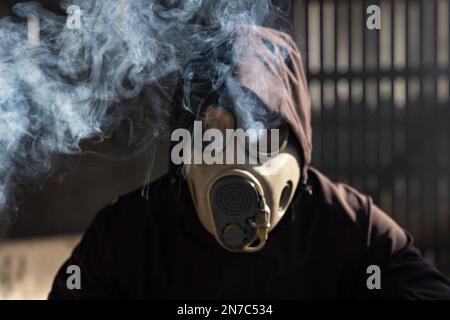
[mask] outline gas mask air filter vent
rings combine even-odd
[[[221,179],[216,183],[213,189],[213,203],[217,210],[222,213],[229,216],[240,216],[245,215],[245,216],[254,214],[257,209],[259,204],[257,191],[251,182],[239,176],[229,176]]]
[[[214,215],[215,227],[223,242],[224,246],[231,250],[243,250],[244,246],[250,241],[256,237],[256,229],[250,223],[261,210],[261,198],[254,184],[249,180],[241,176],[231,175],[219,179],[214,185],[211,191],[211,198]]]

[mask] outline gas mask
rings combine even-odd
[[[279,131],[266,130],[266,134],[250,136],[243,143],[230,133],[228,129],[239,128],[239,122],[232,113],[216,106],[208,108],[201,120],[201,124],[194,125],[194,145],[196,136],[202,136],[195,129],[215,129],[217,133],[222,133],[224,137],[214,150],[214,156],[218,159],[224,159],[221,163],[192,162],[185,165],[187,182],[198,217],[202,224],[224,249],[235,252],[255,252],[263,248],[268,238],[269,232],[275,228],[282,218],[290,204],[300,179],[301,169],[300,161],[301,157],[301,150],[295,137],[286,122],[274,129]],[[200,152],[205,149],[203,141],[201,148],[193,149],[192,159]],[[247,155],[244,163],[238,159],[241,154]],[[256,143],[257,148],[251,147]],[[203,136],[212,136],[205,133]],[[225,161],[230,159],[234,161]]]

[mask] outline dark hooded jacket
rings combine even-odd
[[[450,299],[450,283],[432,264],[424,259],[413,245],[412,237],[376,206],[369,197],[344,184],[334,183],[310,165],[312,146],[309,94],[300,54],[294,42],[288,35],[267,28],[241,27],[232,31],[235,43],[233,56],[239,70],[232,75],[240,85],[252,91],[272,110],[280,113],[290,125],[302,149],[302,182],[296,191],[293,201],[279,224],[270,234],[266,246],[259,252],[250,254],[232,253],[223,249],[203,227],[197,217],[185,180],[174,170],[147,186],[150,197],[144,198],[139,189],[122,197],[99,213],[70,257],[60,269],[55,279],[49,299],[126,298],[186,299],[306,299],[367,298]],[[66,273],[68,265],[78,265],[81,270],[81,289],[68,290],[66,283],[70,274]],[[380,268],[379,287],[373,277]]]

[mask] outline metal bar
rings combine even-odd
[[[406,77],[405,91],[406,95],[405,111],[406,125],[404,126],[405,130],[405,154],[408,155],[410,147],[411,139],[409,129],[409,124],[411,120],[410,107],[410,97],[409,92],[410,86],[409,86],[411,77]],[[410,9],[410,2],[406,0],[405,5],[405,22],[406,26],[405,33],[406,31],[405,40],[406,51],[405,56],[405,69],[409,70],[411,62],[409,46],[410,46],[410,21],[409,17]],[[409,185],[406,178],[405,189],[405,196],[406,202],[405,211],[403,214],[405,218],[405,227],[408,228],[410,223],[409,218],[409,214],[410,207],[408,199],[409,199]]]
[[[376,131],[376,146],[374,146],[377,151],[376,153],[377,157],[375,163],[375,168],[380,171],[380,165],[381,143],[381,127],[380,123],[381,115],[380,117],[381,97],[381,90],[380,86],[381,80],[378,76],[376,79],[377,83],[377,101],[375,119],[376,124],[377,122]],[[381,49],[380,40],[381,42],[381,30],[377,30],[377,37],[375,46],[376,54],[376,72],[379,73],[380,71]],[[380,190],[380,183],[377,184],[377,189],[378,201],[381,197]],[[380,0],[378,0],[376,5],[380,6]],[[377,178],[379,182],[379,177],[377,177]]]
[[[433,241],[435,248],[435,261],[437,264],[440,260],[440,253],[437,248],[439,241],[439,231],[438,224],[439,220],[438,211],[438,200],[439,202],[438,193],[438,176],[434,174],[431,178],[431,182],[433,185],[434,192],[431,193],[432,197],[432,209],[434,212],[433,216],[434,218],[433,224],[434,223]],[[433,45],[434,43],[434,68],[438,68],[438,7],[437,0],[433,0],[434,11],[433,9],[434,17],[434,22],[433,26],[434,32]],[[438,133],[437,126],[433,126],[433,134],[435,138],[435,143],[430,144],[433,151],[432,162],[437,166],[438,160],[438,139],[439,137]],[[433,113],[434,123],[437,123],[438,115],[438,108],[437,89],[438,81],[436,75],[434,78],[434,87],[433,98],[434,96]]]
[[[352,29],[352,4],[351,0],[348,0],[348,30],[349,34],[348,39],[348,71],[350,72],[352,69],[352,38],[353,34]],[[353,112],[353,87],[352,78],[349,81],[349,105],[347,117],[351,120]],[[353,132],[352,127],[348,127],[349,145],[348,151],[349,153],[349,163],[351,167],[353,163],[353,149],[352,134]],[[353,181],[353,176],[351,172],[348,172],[348,174],[350,185]]]
[[[390,143],[388,152],[390,152],[390,156],[388,157],[390,161],[390,166],[392,167],[394,158],[395,150],[395,139],[397,122],[396,119],[395,91],[395,76],[390,77],[391,88],[390,105],[388,117],[391,119],[389,123],[390,135]],[[397,71],[395,64],[395,48],[396,26],[395,22],[396,8],[394,0],[390,0],[390,23],[391,27],[390,42],[390,53],[391,69]],[[393,190],[393,181],[392,175],[387,178],[385,189],[389,190]],[[391,197],[389,206],[392,208],[393,201]],[[382,124],[386,124],[384,121]],[[392,212],[389,214],[393,214]]]
[[[321,164],[323,165],[325,162],[325,157],[324,153],[325,147],[325,128],[323,127],[324,111],[324,79],[320,79],[320,99],[321,103],[320,108],[320,128],[321,134],[320,145],[321,143],[320,154]],[[320,72],[322,72],[324,68],[323,69],[324,63],[324,34],[323,36],[324,30],[324,22],[323,15],[324,17],[323,8],[323,1],[319,1],[320,19],[319,26],[320,42]]]
[[[448,19],[447,23],[448,43],[448,48],[447,52],[448,56],[447,62],[450,63],[450,4],[448,0],[447,2],[447,19]],[[447,266],[448,273],[450,273],[450,261],[447,261],[448,265]],[[448,190],[450,190],[450,179],[447,179]],[[446,128],[447,132],[447,139],[450,139],[448,132],[449,134],[449,130],[450,129]],[[448,123],[450,123],[450,114],[449,112],[447,119]],[[450,235],[448,238],[448,248],[450,248]],[[448,92],[450,92],[450,81],[448,81]],[[449,220],[448,218],[449,222],[447,226],[448,230],[450,230],[450,218]],[[450,212],[447,212],[447,215],[450,215]],[[447,106],[450,102],[448,101],[447,101]],[[448,253],[450,250],[448,249],[447,250]]]
[[[333,172],[334,170],[335,179],[338,179],[338,170],[337,170],[339,159],[339,131],[340,125],[339,116],[340,102],[338,98],[338,83],[339,82],[335,81],[334,86],[334,92],[335,100],[334,112],[333,117],[335,121],[334,132],[335,147],[334,152],[334,167]],[[338,0],[333,0],[334,10],[334,72],[337,72],[338,68],[338,31],[339,27],[338,14]]]
[[[367,119],[367,89],[368,81],[363,79],[362,83],[362,87],[363,91],[362,95],[363,97],[363,101],[366,101],[366,104],[363,103],[362,108],[362,116],[361,127],[362,133],[361,137],[362,141],[361,148],[362,146],[361,154],[362,152],[361,162],[363,165],[367,165],[367,158],[366,154],[367,150],[366,146],[367,138],[366,117]],[[365,21],[364,16],[366,5],[366,0],[361,1],[363,5],[363,9],[361,13],[359,13],[363,15],[362,19],[363,23],[362,32],[362,46],[361,50],[362,54],[362,72],[367,72],[367,59],[366,55],[367,51],[366,49],[367,41],[367,29],[364,22]],[[366,181],[367,175],[362,176],[364,187],[364,189],[367,189]]]
[[[424,2],[420,0],[420,17],[419,15],[420,27],[420,60],[419,64],[421,70],[424,66],[425,44],[425,29],[424,24],[425,26],[424,11]],[[420,91],[419,96],[420,94],[419,102],[420,108],[419,113],[420,119],[424,114],[423,110],[424,102],[424,84],[423,77],[419,78],[420,87]],[[423,209],[424,203],[423,196],[423,192],[420,192],[419,203],[418,209],[420,217],[419,216],[420,225],[423,226],[424,224]],[[423,182],[423,177],[422,173],[419,173],[419,180],[420,188],[423,188],[424,180]],[[420,240],[423,241],[423,233],[421,229],[416,237],[420,236]],[[421,125],[417,128],[423,132],[423,125]]]
[[[304,60],[305,58],[305,69],[309,75],[310,66],[309,68],[309,18],[308,20],[309,13],[308,15],[309,7],[309,0],[305,0],[304,6],[305,10],[305,55]]]

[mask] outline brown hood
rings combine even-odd
[[[306,183],[307,175],[307,169],[311,161],[312,149],[312,136],[310,98],[306,78],[300,53],[294,40],[287,34],[268,28],[251,26],[251,27],[238,27],[235,32],[235,63],[237,63],[240,84],[251,90],[271,109],[282,114],[284,118],[290,125],[302,147],[303,156],[302,181]]]

